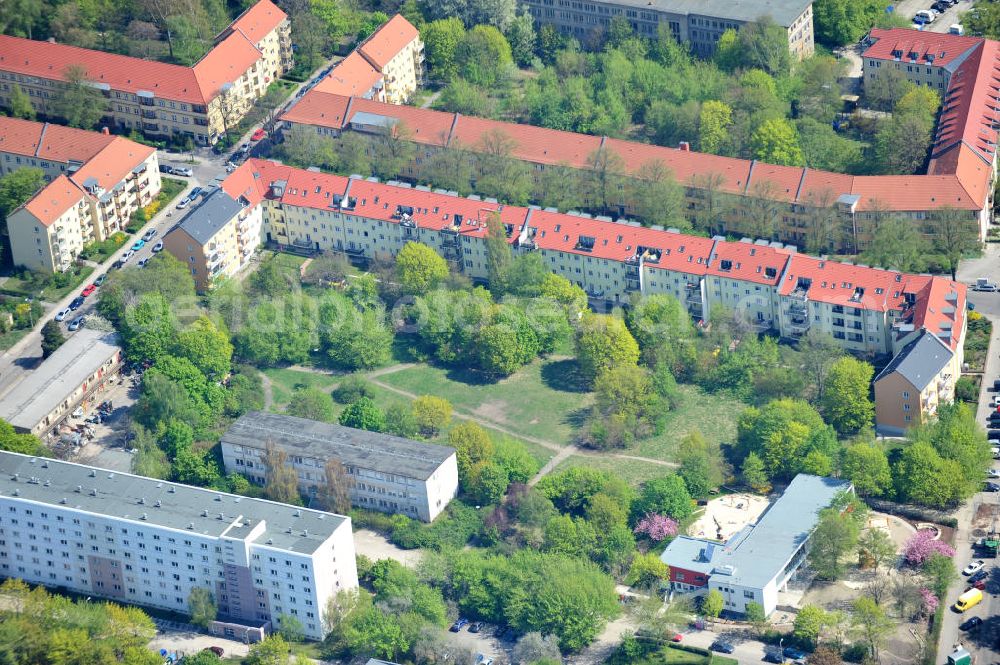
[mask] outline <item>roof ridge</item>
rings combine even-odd
[[[38,157],[41,151],[44,140],[45,135],[50,123],[47,122],[43,123],[40,131],[39,136],[34,155],[32,156]]]

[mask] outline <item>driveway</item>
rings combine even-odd
[[[960,23],[960,15],[970,10],[975,3],[971,0],[961,0],[958,4],[937,17],[933,23],[923,28],[925,31],[943,33],[947,32],[951,24]],[[913,17],[917,11],[929,9],[935,0],[901,0],[893,4],[894,12],[909,19]]]

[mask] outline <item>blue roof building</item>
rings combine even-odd
[[[766,614],[773,612],[777,604],[777,596],[805,560],[810,537],[817,524],[819,512],[828,507],[839,493],[854,489],[848,481],[799,473],[785,491],[761,516],[755,524],[747,526],[724,543],[712,540],[680,536],[670,543],[660,558],[669,566],[671,589],[682,592],[699,592],[714,589],[721,592],[725,600],[724,610],[739,614],[745,613],[747,603],[756,602],[762,605]]]

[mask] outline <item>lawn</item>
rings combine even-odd
[[[624,450],[586,455],[571,455],[554,468],[552,473],[558,473],[574,467],[585,467],[605,471],[623,479],[631,486],[636,487],[649,480],[675,472],[673,468],[666,466],[629,458],[614,456],[618,454],[625,455],[634,454],[628,450]]]
[[[57,302],[85,281],[93,273],[93,268],[88,266],[74,266],[66,272],[49,275],[27,272],[20,275],[11,276],[2,286],[4,292],[32,297],[49,302]]]
[[[12,330],[6,333],[0,333],[0,350],[5,350],[10,348],[14,345],[30,332],[30,329],[22,329]]]
[[[635,447],[625,452],[639,456],[665,460],[674,460],[677,445],[686,435],[695,430],[699,430],[710,444],[730,443],[735,439],[737,418],[748,405],[729,396],[707,393],[697,386],[689,385],[680,385],[681,401],[676,410],[668,414],[663,434],[640,442]]]
[[[479,376],[459,369],[449,369],[423,364],[380,376],[378,381],[418,395],[433,394],[447,399],[460,411],[473,415],[519,435],[536,437],[562,445],[571,443],[577,428],[592,400],[592,394],[574,389],[579,383],[575,376],[576,362],[566,359],[549,359],[534,362],[510,377],[494,382],[482,381]]]

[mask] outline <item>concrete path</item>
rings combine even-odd
[[[269,411],[273,403],[273,389],[271,379],[264,372],[258,372],[261,378],[264,401],[263,411]]]

